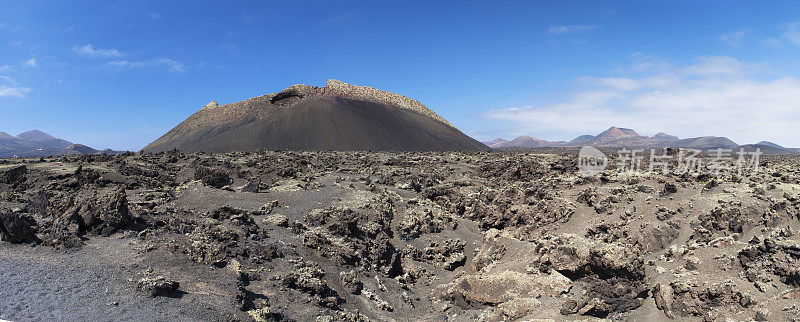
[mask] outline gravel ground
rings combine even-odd
[[[0,242],[0,279],[0,319],[15,321],[79,321],[83,320],[150,321],[179,320],[185,321],[230,320],[191,294],[178,295],[174,297],[151,297],[135,290],[135,286],[129,279],[136,279],[136,265],[120,266],[105,255],[97,254],[99,250],[121,245],[119,241],[113,240],[108,245],[90,244],[79,252],[62,252]]]
[[[637,321],[723,321],[727,320],[798,321],[800,311],[800,160],[795,156],[763,156],[760,172],[744,177],[733,174],[620,173],[608,169],[595,178],[579,177],[573,151],[547,150],[543,153],[483,152],[389,153],[361,152],[260,152],[220,154],[131,154],[116,156],[77,156],[22,160],[3,160],[6,183],[0,183],[0,234],[14,245],[0,241],[0,320],[174,320],[401,321],[614,320]],[[179,288],[165,297],[151,297],[134,286],[143,277]]]

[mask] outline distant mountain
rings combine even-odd
[[[611,141],[620,139],[628,137],[639,137],[640,135],[635,131],[631,129],[625,128],[619,128],[613,125],[612,127],[601,133],[595,137],[589,142],[600,142]]]
[[[0,157],[27,156],[34,156],[57,155],[67,147],[73,143],[64,140],[58,139],[48,134],[37,130],[22,133],[16,136],[4,135],[0,135]]]
[[[660,132],[655,138],[639,135],[636,131],[626,128],[619,128],[614,126],[601,133],[596,136],[590,135],[582,135],[568,142],[561,141],[555,142],[537,139],[526,135],[521,136],[511,141],[508,141],[501,138],[488,142],[483,142],[488,146],[494,148],[519,147],[574,147],[586,145],[590,145],[600,147],[612,147],[621,146],[642,147],[660,145],[677,140],[677,138]]]
[[[636,131],[626,128],[619,128],[613,125],[612,127],[599,134],[590,140],[584,143],[583,145],[588,145],[600,147],[623,146],[637,146],[646,145],[649,138],[644,136],[639,135]]]
[[[511,146],[516,147],[539,147],[548,146],[550,143],[544,140],[540,140],[532,137],[523,135],[511,141]]]
[[[586,145],[609,148],[656,148],[667,147],[705,150],[721,148],[737,151],[743,149],[749,152],[759,150],[765,154],[779,154],[800,153],[800,149],[785,148],[772,142],[762,141],[756,144],[740,145],[725,137],[709,136],[683,139],[661,132],[651,137],[641,135],[632,129],[613,126],[596,136],[588,135],[582,135],[568,142],[560,141],[555,142],[536,139],[526,135],[521,136],[511,141],[500,138],[484,143],[491,148],[532,147],[578,147]]]
[[[786,149],[786,148],[777,144],[767,141],[761,141],[755,144],[756,145],[768,146],[781,149]]]
[[[80,144],[74,144],[69,146],[64,150],[73,151],[74,151],[81,154],[95,154],[100,153],[100,151],[84,145]]]
[[[742,150],[746,152],[752,152],[759,151],[764,154],[788,154],[800,152],[793,149],[789,149],[781,147],[774,145],[768,145],[759,143],[760,144],[751,144],[743,145],[733,148],[734,152]],[[761,142],[766,142],[765,140]]]
[[[30,130],[32,131],[23,132],[15,137],[30,144],[37,149],[64,149],[73,144],[68,141],[56,138],[46,133],[36,130]]]
[[[19,139],[31,141],[29,140],[57,140],[56,138],[46,133],[42,132],[38,130],[33,130],[25,132],[24,132],[16,136]]]
[[[494,148],[521,147],[541,147],[552,146],[552,143],[544,140],[540,140],[526,135],[523,135],[511,141],[508,141],[501,138],[496,139],[488,142],[483,142],[488,146]]]
[[[13,136],[7,135],[5,132],[0,135],[0,151],[5,150],[18,149],[30,147],[30,144]]]
[[[481,142],[484,144],[492,148],[497,148],[505,146],[506,144],[510,142],[502,138],[498,138],[496,139],[491,141]]]
[[[4,132],[0,132],[0,158],[21,157],[34,157],[58,155],[85,154],[89,154],[100,153],[99,151],[84,145],[78,144],[74,144],[68,141],[54,137],[53,136],[38,130],[32,130],[20,134],[16,136],[12,136]],[[107,154],[116,154],[121,152],[112,151]],[[102,153],[108,153],[104,151]]]
[[[585,144],[589,142],[596,137],[592,135],[581,135],[570,141],[565,144],[567,146],[580,146]]]
[[[674,142],[679,140],[679,138],[678,137],[666,134],[667,133],[660,132],[652,137],[652,139],[663,142]]]
[[[644,136],[631,129],[612,126],[612,127],[603,132],[591,139],[580,145],[590,145],[600,147],[654,147],[663,146],[671,142],[677,141],[677,137],[666,134],[662,132],[653,137]]]
[[[702,149],[725,148],[734,148],[739,146],[738,144],[729,139],[724,137],[707,136],[705,137],[701,137],[684,139],[677,141],[670,145],[671,147],[680,148]]]

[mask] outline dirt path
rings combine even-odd
[[[113,240],[108,244],[90,243],[79,252],[59,252],[40,247],[33,248],[28,246],[0,243],[0,315],[0,319],[15,321],[57,321],[104,320],[153,321],[176,320],[188,321],[229,320],[234,317],[222,315],[198,295],[187,293],[174,297],[151,297],[136,290],[131,280],[136,280],[138,271],[144,270],[135,263],[128,265],[118,265],[114,259],[109,257],[109,249],[116,248],[111,253],[127,252],[124,241]]]

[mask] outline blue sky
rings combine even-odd
[[[580,134],[595,134],[613,125],[632,128],[649,135],[662,131],[682,137],[709,135],[727,136],[742,144],[767,139],[783,145],[800,147],[797,127],[800,115],[800,1],[576,1],[499,1],[472,3],[461,1],[78,1],[0,0],[0,130],[13,134],[34,128],[97,148],[139,150],[213,99],[225,104],[280,90],[292,84],[322,85],[330,78],[400,93],[421,101],[470,135],[481,140],[525,134],[548,140],[568,140]]]

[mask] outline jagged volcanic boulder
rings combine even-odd
[[[36,222],[29,216],[19,213],[0,209],[0,241],[7,241],[13,243],[38,242],[39,240],[36,234]]]
[[[14,165],[12,166],[0,167],[0,183],[14,184],[24,180],[27,172],[27,167],[24,165]]]
[[[217,152],[248,151],[260,149],[277,150],[367,150],[400,151],[467,150],[484,150],[486,146],[464,134],[447,121],[419,102],[404,96],[367,87],[356,86],[330,79],[324,88],[304,85],[293,85],[280,92],[252,98],[241,102],[218,106],[215,101],[204,107],[160,138],[144,148],[142,152],[160,152],[177,149],[183,152]]]

